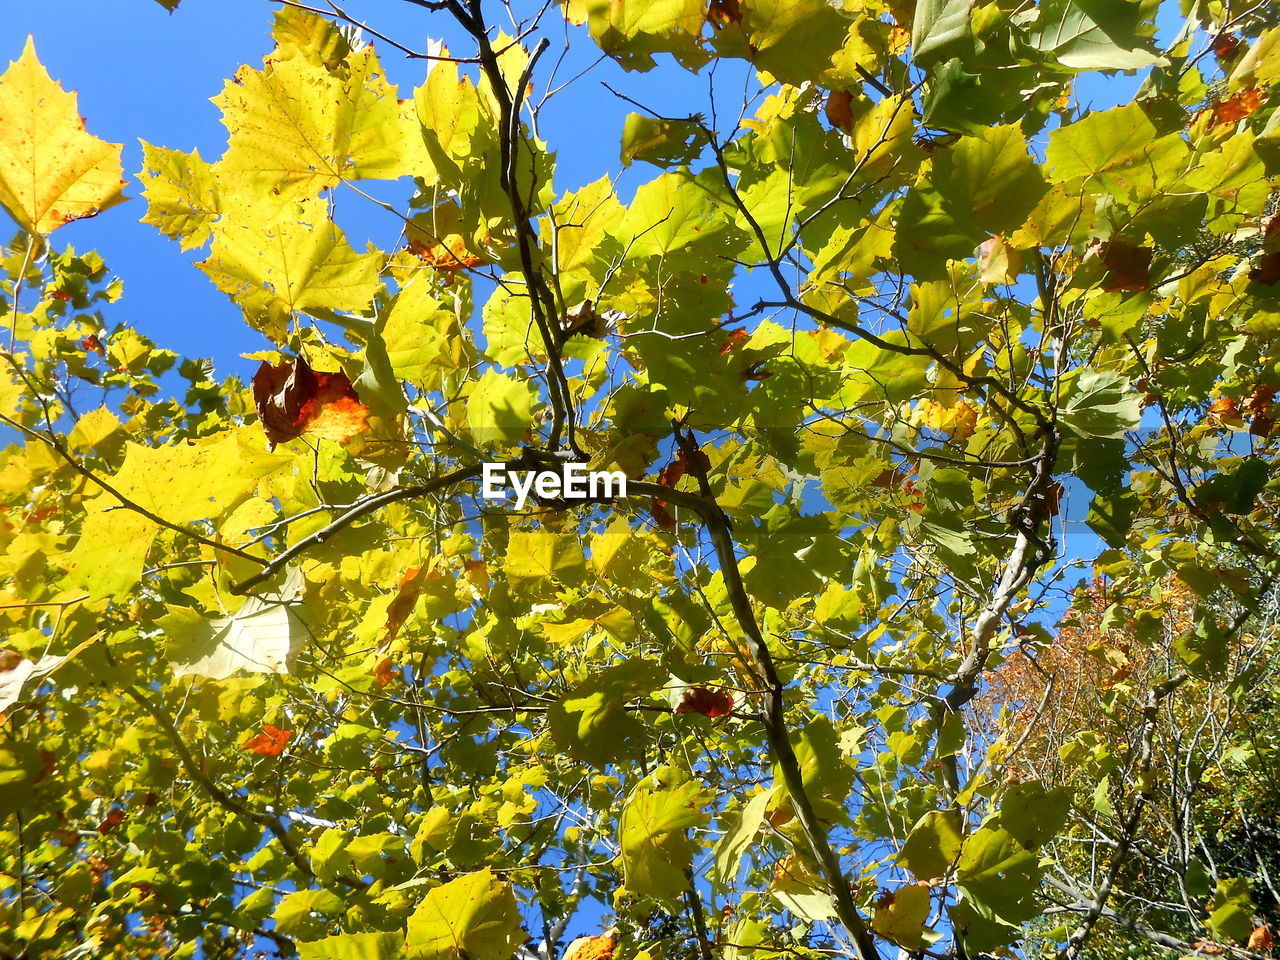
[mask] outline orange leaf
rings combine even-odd
[[[734,699],[730,693],[720,690],[714,690],[703,687],[693,687],[685,690],[675,710],[676,714],[698,713],[704,716],[714,719],[730,715],[734,707]]]
[[[261,728],[262,732],[252,737],[241,748],[262,756],[280,756],[294,735],[292,731],[283,730],[265,723]]]
[[[853,126],[852,103],[852,95],[847,91],[831,91],[824,105],[824,112],[827,120],[835,128],[845,133],[849,133]]]
[[[562,960],[612,960],[617,946],[617,934],[612,932],[607,932],[601,935],[580,937],[574,940],[568,947],[563,955]]]
[[[1260,951],[1269,950],[1274,947],[1274,938],[1271,930],[1268,924],[1264,923],[1253,930],[1248,941],[1247,948],[1251,951]]]
[[[1233,123],[1250,115],[1258,109],[1262,102],[1261,93],[1257,88],[1250,88],[1240,91],[1228,97],[1214,101],[1211,107],[1214,124]]]
[[[412,612],[427,578],[427,567],[412,567],[402,576],[396,596],[388,607],[387,614],[387,634],[382,645],[383,649],[394,641],[404,623]]]
[[[378,662],[373,671],[373,677],[380,687],[384,688],[392,682],[394,677],[391,658],[385,657]]]

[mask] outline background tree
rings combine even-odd
[[[207,250],[198,268],[243,311],[257,372],[248,383],[160,349],[113,316],[122,290],[98,257],[52,246],[54,230],[122,202],[119,148],[91,134],[30,46],[0,79],[0,202],[21,230],[7,252],[9,339],[0,399],[13,442],[2,454],[6,647],[0,667],[4,948],[15,955],[406,957],[475,960],[558,956],[570,931],[578,957],[970,956],[1019,948],[1027,925],[1071,915],[1051,945],[1076,958],[1111,924],[1183,953],[1191,938],[1246,956],[1272,860],[1204,833],[1212,811],[1244,806],[1250,830],[1270,814],[1264,789],[1209,790],[1169,761],[1240,764],[1263,781],[1274,763],[1264,711],[1270,638],[1250,625],[1276,574],[1273,414],[1280,261],[1274,203],[1280,34],[1268,5],[1231,3],[728,0],[499,5],[473,0],[414,0],[425,33],[447,20],[470,38],[464,51],[390,36],[337,5],[280,4],[263,65],[240,67],[216,99],[229,135],[220,158],[144,145],[145,220],[185,248]],[[647,110],[637,81],[620,159],[661,169],[627,198],[609,180],[559,185],[538,114],[560,86],[553,49],[586,41],[631,71],[706,71],[709,102],[678,117]],[[1072,719],[1003,664],[1041,656],[1070,673],[1069,641],[1039,655],[1083,565],[1106,577],[1112,672]],[[629,475],[627,495],[574,502],[542,497],[521,511],[476,496],[484,462],[548,471],[576,462]],[[1196,860],[1215,883],[1207,918],[1198,880],[1133,915],[1148,870]],[[1133,102],[1092,112],[1072,99],[1078,76],[1146,71]],[[392,226],[380,246],[353,247],[339,224],[351,204],[381,206]],[[1065,495],[1092,497],[1087,523],[1110,549],[1095,557],[1063,536]],[[411,98],[387,83],[372,40],[427,67]],[[995,731],[992,707],[973,703],[995,668],[1023,713]],[[716,70],[750,64],[729,111]],[[413,185],[403,209],[370,191],[378,179]],[[1142,839],[1161,806],[1182,817],[1157,842]],[[1064,763],[1016,766],[1061,739]]]

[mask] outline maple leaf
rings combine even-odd
[[[393,669],[393,664],[390,657],[383,657],[375,666],[372,674],[379,687],[384,688],[393,682],[395,675]]]
[[[125,817],[124,811],[118,808],[112,808],[104,818],[99,823],[96,828],[98,833],[102,835],[108,834],[124,821]]]
[[[250,752],[263,756],[280,756],[294,735],[293,731],[284,730],[269,724],[264,724],[261,728],[262,732],[252,737],[243,744],[241,749]]]
[[[288,320],[296,313],[310,309],[358,312],[368,307],[378,287],[378,273],[384,257],[376,251],[361,253],[352,248],[339,228],[329,218],[324,201],[316,199],[288,205],[282,209],[240,201],[227,207],[212,227],[213,241],[208,258],[196,264],[216,285],[244,310],[247,321],[280,343],[284,338]]]
[[[122,144],[111,144],[88,133],[78,113],[76,94],[64,92],[39,62],[30,36],[19,60],[12,62],[0,80],[0,204],[23,229],[43,235],[71,221],[93,216],[123,201]]]
[[[707,455],[702,450],[695,450],[693,456],[689,455],[688,451],[682,447],[675,458],[659,472],[658,483],[663,486],[673,487],[687,474],[692,473],[696,474],[705,473],[710,470],[711,464]]]
[[[256,408],[265,433],[273,446],[304,435],[343,442],[366,428],[368,409],[360,400],[349,379],[343,371],[320,373],[314,371],[302,356],[273,365],[264,361],[254,375],[252,382]]]
[[[698,713],[704,716],[714,719],[730,715],[734,707],[733,695],[723,690],[714,690],[704,687],[693,687],[685,689],[675,710],[676,714]]]

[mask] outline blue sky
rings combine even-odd
[[[34,36],[39,59],[65,89],[79,91],[79,108],[92,134],[125,145],[124,163],[132,200],[95,218],[65,226],[54,237],[55,245],[97,250],[125,284],[125,299],[107,314],[108,323],[126,322],[184,356],[213,356],[221,373],[251,372],[254,364],[238,355],[268,347],[266,340],[245,326],[237,308],[192,265],[203,253],[185,254],[151,227],[137,222],[146,210],[135,176],[142,162],[138,139],[216,159],[225,148],[226,132],[211,99],[242,63],[258,66],[269,49],[272,18],[279,5],[268,0],[185,0],[173,15],[150,0],[5,0],[4,29],[0,36],[0,66],[19,56],[28,34]],[[629,75],[607,60],[551,99],[541,117],[541,135],[558,151],[557,187],[569,191],[619,169],[619,140],[623,119],[633,108],[603,89],[602,80],[658,109],[681,115],[707,108],[707,79],[675,69]],[[469,52],[469,43],[447,14],[427,11],[400,0],[352,0],[345,8],[381,32],[416,50],[426,50],[428,38],[441,39],[460,52]],[[355,196],[342,199],[341,224],[357,248],[369,240],[389,248],[399,234],[400,221]],[[389,77],[406,97],[423,81],[427,64],[374,41]],[[557,85],[592,65],[596,58],[588,43],[577,43],[556,74]],[[562,47],[559,16],[553,8],[545,19],[553,40],[535,82],[544,85]],[[745,69],[719,69],[727,104],[740,98]],[[405,186],[371,184],[373,194],[401,202],[409,195]],[[658,171],[632,168],[619,186],[625,194]]]

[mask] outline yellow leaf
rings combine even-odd
[[[228,149],[215,167],[224,190],[246,196],[259,204],[277,197],[280,203],[312,197],[344,180],[394,178],[420,171],[425,152],[416,146],[422,141],[407,109],[399,103],[395,88],[387,83],[371,47],[347,57],[343,75],[333,73],[305,57],[297,56],[279,62],[271,61],[261,71],[244,66],[213,101],[221,110],[229,134]]]
[[[211,237],[211,225],[220,213],[221,205],[219,186],[209,163],[201,158],[197,149],[190,154],[155,146],[141,140],[143,152],[143,167],[139,174],[148,204],[148,211],[141,221],[155,226],[165,235],[179,240],[181,249],[188,250],[203,246]]]
[[[88,134],[77,111],[76,94],[64,92],[38,61],[31,37],[22,54],[0,78],[0,203],[23,229],[43,235],[70,221],[92,216],[124,200],[120,144],[112,144]]]
[[[381,257],[377,252],[357,253],[347,242],[341,230],[328,219],[323,201],[313,199],[290,205],[272,217],[271,212],[250,204],[236,205],[213,226],[213,244],[209,258],[197,265],[244,310],[248,321],[271,336],[280,338],[291,313],[312,308],[354,312],[367,308],[377,288]]]

